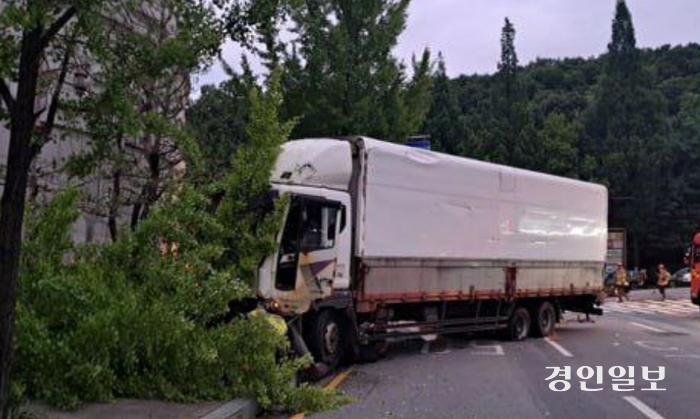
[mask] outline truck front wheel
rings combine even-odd
[[[533,331],[535,336],[540,337],[546,337],[552,335],[555,329],[556,317],[556,312],[553,305],[548,301],[544,301],[539,306],[536,312],[536,323]]]
[[[322,362],[328,365],[331,369],[336,367],[343,358],[346,347],[346,331],[342,330],[343,323],[336,312],[332,310],[322,310],[312,316],[307,326],[307,340],[308,346],[316,362]]]
[[[511,340],[518,341],[524,340],[528,335],[530,331],[531,323],[531,318],[529,313],[527,309],[521,306],[516,308],[511,317],[509,326],[510,338]]]

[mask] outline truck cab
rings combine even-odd
[[[277,313],[288,316],[307,312],[314,303],[331,297],[334,289],[348,289],[349,283],[351,224],[351,208],[349,196],[346,192],[324,188],[300,186],[274,185],[275,189],[286,203],[283,227],[279,233],[277,251],[265,259],[259,271],[257,289],[259,296]]]
[[[284,144],[271,177],[271,186],[285,206],[282,227],[278,235],[276,251],[264,260],[258,271],[256,289],[258,297],[269,311],[287,319],[293,345],[298,353],[311,353],[317,361],[332,367],[340,362],[349,344],[346,326],[351,322],[342,313],[350,311],[353,303],[350,289],[352,265],[352,242],[354,226],[354,213],[349,188],[352,180],[353,162],[351,143],[332,139],[317,140],[298,140]]]

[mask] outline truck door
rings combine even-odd
[[[308,295],[312,300],[330,295],[337,263],[337,251],[336,240],[340,217],[340,203],[333,201],[297,196],[292,199],[281,243],[276,274],[276,288],[285,291],[297,291]]]

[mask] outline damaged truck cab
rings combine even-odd
[[[284,226],[278,238],[279,247],[276,253],[265,259],[258,276],[258,292],[260,297],[269,302],[279,314],[290,316],[308,312],[314,304],[331,297],[333,289],[349,289],[350,283],[351,245],[351,227],[348,221],[352,215],[350,196],[348,190],[352,170],[350,143],[330,140],[322,143],[313,142],[304,147],[304,140],[286,144],[278,159],[272,178],[272,186],[280,195],[289,197],[289,204],[285,211]]]
[[[267,258],[259,272],[259,284],[260,296],[271,302],[278,313],[285,315],[292,315],[308,312],[313,303],[331,297],[333,289],[347,289],[349,285],[350,247],[351,239],[347,221],[350,210],[349,198],[346,193],[328,190],[317,191],[306,187],[282,187],[277,189],[280,193],[291,196],[286,210],[284,227],[279,238],[279,246],[276,254]]]
[[[602,272],[607,246],[607,191],[603,186],[402,146],[362,137],[343,139],[310,139],[287,142],[282,148],[271,177],[272,188],[288,200],[283,227],[279,233],[277,251],[265,259],[258,272],[257,293],[267,309],[287,319],[294,345],[300,352],[310,351],[316,360],[333,367],[344,358],[358,354],[360,347],[398,336],[501,329],[514,339],[550,335],[563,310],[600,314],[595,305],[602,288]]]

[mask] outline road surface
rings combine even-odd
[[[529,339],[520,343],[498,340],[488,336],[454,337],[430,343],[419,340],[403,342],[390,349],[386,357],[375,363],[356,365],[340,389],[355,398],[354,402],[334,411],[320,413],[310,416],[315,419],[348,418],[509,418],[683,419],[700,417],[700,310],[688,301],[688,288],[668,290],[669,299],[661,302],[659,293],[651,290],[638,290],[631,293],[631,301],[622,303],[610,298],[603,307],[605,315],[601,317],[592,316],[596,323],[579,323],[575,315],[568,314],[564,323],[558,325],[556,335],[549,339]],[[546,379],[554,372],[546,367],[571,367],[570,390],[561,392],[552,391]],[[633,391],[615,391],[609,369],[616,366],[633,368]],[[603,388],[599,391],[583,391],[577,373],[580,367],[603,367],[602,384],[598,385],[595,378],[587,379],[587,388]],[[642,390],[652,386],[643,376],[643,366],[653,370],[665,367],[665,378],[657,383],[658,390]],[[657,378],[653,373],[646,378]]]

